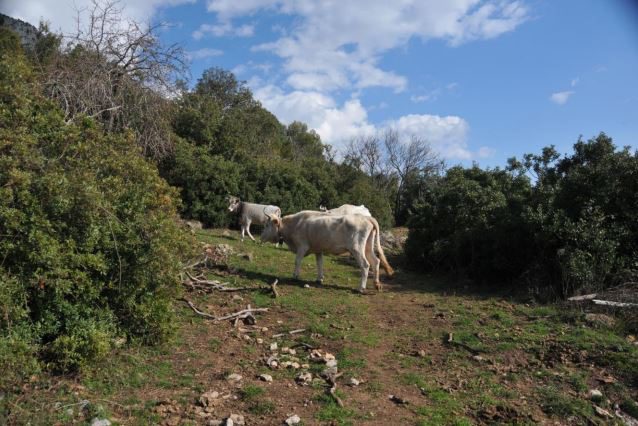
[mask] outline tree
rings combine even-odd
[[[75,33],[64,37],[67,42],[63,52],[55,57],[42,72],[45,93],[62,107],[67,124],[86,116],[94,118],[102,123],[106,132],[119,132],[129,128],[134,131],[137,142],[147,156],[159,158],[171,150],[169,110],[171,105],[167,98],[176,93],[176,80],[187,72],[182,48],[176,44],[165,46],[160,42],[157,32],[161,25],[143,25],[137,22],[124,19],[116,1],[106,0],[92,0],[89,10],[77,12],[77,27]],[[84,11],[88,14],[85,20]]]
[[[404,223],[407,215],[407,210],[411,203],[407,198],[405,189],[407,184],[410,179],[415,179],[436,173],[443,169],[443,164],[432,150],[427,141],[415,135],[411,136],[409,141],[402,141],[397,131],[393,129],[387,129],[383,136],[384,143],[387,153],[387,168],[397,177],[398,187],[395,198],[394,207],[395,222],[398,224]]]
[[[218,67],[213,67],[204,71],[203,75],[198,81],[195,90],[196,94],[209,96],[216,100],[224,113],[232,109],[243,109],[258,106],[258,102],[254,100],[252,93],[244,81],[238,81],[233,73]]]

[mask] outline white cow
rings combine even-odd
[[[388,263],[380,243],[378,222],[373,218],[357,214],[351,215],[335,215],[312,211],[304,211],[281,218],[272,214],[268,215],[268,220],[261,235],[263,241],[275,242],[282,241],[296,254],[294,277],[299,278],[302,259],[309,254],[315,254],[318,273],[317,280],[323,283],[323,254],[342,254],[348,252],[357,260],[361,269],[361,278],[359,291],[363,292],[366,288],[368,273],[371,265],[373,269],[375,286],[380,292],[381,284],[379,278],[379,267],[381,263],[388,276],[392,276],[394,271]],[[375,252],[375,247],[379,254],[378,258]]]
[[[267,220],[267,214],[273,214],[281,217],[281,211],[279,207],[272,205],[265,205],[241,201],[239,197],[230,196],[228,197],[229,205],[228,210],[239,215],[241,230],[241,239],[243,242],[245,231],[254,242],[255,240],[250,231],[250,225],[253,223],[257,225],[264,225]]]
[[[369,217],[372,217],[370,211],[363,205],[358,206],[349,204],[344,204],[337,208],[331,209],[327,209],[324,205],[320,206],[320,211],[330,214],[335,215],[358,214]]]

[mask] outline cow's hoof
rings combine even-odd
[[[381,292],[383,290],[381,282],[376,282],[375,285],[376,290],[379,292]]]
[[[362,295],[368,295],[370,294],[368,290],[367,289],[363,289],[359,288],[360,289],[353,290],[354,293]]]

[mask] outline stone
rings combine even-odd
[[[228,376],[227,375],[227,380],[232,381],[238,381],[242,380],[243,377],[241,375],[234,373],[233,373]]]
[[[259,344],[263,344],[263,339],[261,338],[256,338],[256,343]]]
[[[290,426],[298,424],[301,422],[301,418],[297,415],[296,414],[292,416],[291,416],[285,421],[286,425]]]
[[[90,424],[90,426],[110,426],[111,424],[111,422],[107,419],[100,419],[96,417],[97,418],[93,418]]]
[[[262,381],[268,382],[272,382],[273,380],[272,376],[268,374],[262,374],[258,376]]]
[[[307,385],[311,383],[313,378],[311,373],[309,372],[305,372],[298,374],[295,380],[296,380],[296,382],[302,385]]]
[[[245,423],[244,416],[240,414],[231,414],[228,419],[233,421],[234,425],[241,426],[245,425]]]
[[[270,351],[276,351],[278,348],[277,342],[274,342],[270,344]]]
[[[349,385],[354,387],[359,386],[360,382],[359,380],[353,377],[352,379],[351,377],[348,383]]]
[[[336,367],[337,365],[337,361],[335,359],[331,359],[326,362],[326,366],[330,368],[331,367]]]
[[[602,400],[603,396],[602,392],[600,390],[596,389],[591,389],[590,391],[589,389],[588,396],[590,400],[597,401]]]
[[[329,353],[325,353],[325,356],[324,354],[323,358],[326,362],[330,360],[335,360],[335,356],[333,354]]]
[[[329,367],[323,370],[322,374],[325,376],[333,376],[337,374],[338,373],[338,369],[335,365],[334,367]]]

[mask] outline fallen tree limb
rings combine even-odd
[[[211,288],[215,290],[227,292],[231,292],[253,290],[259,289],[260,288],[246,287],[228,287],[218,281],[214,280],[209,280],[192,276],[188,271],[184,271],[188,278],[188,280],[183,281],[183,284],[189,287],[194,288],[204,289]]]
[[[278,283],[278,279],[274,279],[276,280],[271,284],[271,290],[275,298],[278,298],[279,296],[279,294],[276,287]]]
[[[591,294],[576,296],[571,297],[566,300],[570,301],[583,301],[590,300],[594,299],[597,295],[596,293],[592,294]]]
[[[188,300],[184,298],[180,299],[187,303],[190,308],[197,314],[201,316],[215,320],[217,320],[215,316],[204,312],[197,309],[193,303]]]
[[[616,307],[638,307],[638,303],[617,302],[613,301],[608,301],[596,299],[592,299],[592,302],[597,305],[611,306]]]
[[[281,333],[273,335],[272,338],[279,338],[288,335],[292,335],[301,333],[307,330],[305,329],[295,329],[297,330],[293,330],[286,333]]]
[[[336,379],[342,375],[343,375],[343,372],[342,372],[332,375],[333,374],[326,375],[326,379],[329,385],[330,385],[329,392],[329,393],[338,405],[343,408],[344,404],[342,400],[340,399],[336,393],[337,384],[336,383]]]
[[[247,309],[231,314],[223,316],[218,317],[214,315],[209,314],[198,309],[193,303],[183,297],[181,300],[187,303],[190,308],[197,314],[206,318],[208,318],[214,321],[219,321],[235,319],[241,319],[249,317],[254,317],[252,314],[255,312],[264,312],[268,311],[268,308],[251,308],[249,304]]]

